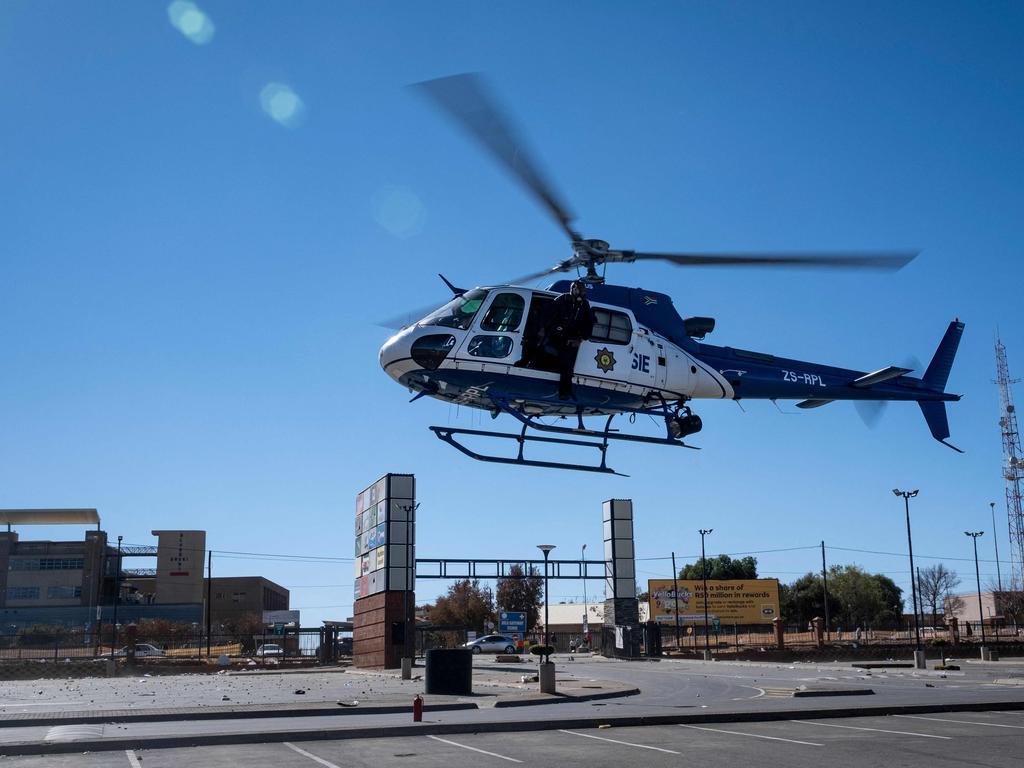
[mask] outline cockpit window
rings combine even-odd
[[[453,299],[442,307],[433,312],[421,321],[421,325],[433,325],[467,330],[487,295],[487,290],[475,289]]]
[[[500,293],[495,296],[481,322],[481,329],[486,331],[507,332],[516,330],[520,324],[525,306],[525,302],[522,296],[512,293]]]

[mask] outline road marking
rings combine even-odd
[[[737,701],[755,699],[764,696],[766,693],[765,689],[754,686],[744,685],[740,687],[746,687],[751,688],[759,692],[753,696],[747,697],[737,697],[730,700]]]
[[[495,753],[458,743],[435,736],[431,735],[427,735],[428,738],[450,745],[495,757],[508,761],[516,763],[522,763],[522,761]]]
[[[710,728],[681,724],[676,724],[680,727],[695,729],[699,730],[758,738],[819,747],[823,746],[822,744],[791,739],[741,732],[727,730],[714,728]]]
[[[790,722],[838,728],[887,733],[901,735],[915,736],[947,740],[951,740],[952,737],[911,732],[907,732],[875,728],[854,726],[799,720],[791,720]]]
[[[968,724],[1015,729],[1024,729],[1024,726],[1013,725],[976,721],[965,721],[941,718],[905,715],[892,715],[898,717],[953,723],[960,724]]]
[[[302,749],[289,742],[282,742],[285,746],[302,755],[328,768],[340,768],[339,766]]]
[[[128,760],[131,768],[142,768],[142,765],[133,750],[129,750],[131,749],[125,751]]]
[[[575,732],[568,730],[559,729],[559,732],[618,744],[657,751],[677,755],[682,753],[673,750],[646,745],[643,745],[599,736]]]

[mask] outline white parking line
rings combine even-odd
[[[302,749],[289,742],[282,742],[283,745],[327,768],[340,768],[339,766]]]
[[[612,743],[662,752],[677,755],[682,753],[673,750],[646,745],[639,744],[598,736],[559,729],[559,732]]]
[[[950,719],[919,716],[905,715],[892,715],[895,717],[943,722],[961,724],[969,724],[996,727],[1016,729],[1024,729],[1024,726],[1013,725],[976,721],[966,721]]]
[[[131,768],[142,768],[142,765],[133,750],[129,750],[131,749],[125,751],[128,760]]]
[[[681,724],[676,724],[680,727],[695,729],[699,730],[758,738],[819,747],[823,746],[822,744],[771,736],[741,732],[712,728]]]
[[[454,746],[495,757],[508,761],[516,763],[522,763],[522,761],[495,753],[447,740],[431,735],[427,735],[428,738],[453,746]]]
[[[911,732],[907,732],[858,726],[854,726],[799,720],[792,720],[789,722],[829,727],[887,733],[899,735],[903,735],[914,736],[947,740],[951,740],[952,737]]]

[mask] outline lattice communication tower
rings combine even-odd
[[[999,422],[1002,438],[1004,458],[1003,466],[1011,555],[1011,572],[1015,582],[1014,587],[1020,589],[1024,583],[1024,514],[1021,485],[1024,480],[1024,465],[1015,411],[1010,386],[1020,379],[1010,379],[1005,347],[997,336],[995,345],[997,372],[997,383],[1000,394],[1000,417]]]

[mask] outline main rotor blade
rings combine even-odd
[[[728,253],[663,253],[623,251],[623,261],[640,260],[659,260],[690,267],[719,266],[774,266],[799,268],[868,269],[893,271],[901,269],[918,255],[919,251],[848,251],[815,253],[793,252]]]
[[[551,184],[546,180],[533,160],[525,142],[517,133],[510,119],[503,115],[480,76],[474,73],[466,73],[417,83],[411,86],[430,98],[436,106],[448,115],[495,157],[503,165],[540,201],[571,240],[575,242],[580,237],[570,226],[573,216],[555,193]]]
[[[550,268],[542,270],[509,280],[506,284],[513,285],[522,285],[559,272],[566,272],[572,269],[573,265],[568,260]]]
[[[382,327],[394,330],[399,330],[422,319],[435,310],[443,306],[452,299],[450,296],[435,303],[409,310],[397,315],[382,320],[376,321],[372,324]]]

